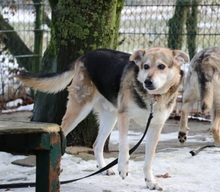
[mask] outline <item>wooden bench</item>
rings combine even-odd
[[[36,154],[36,192],[59,192],[60,190],[59,173],[60,175],[60,165],[61,157],[65,150],[66,144],[66,140],[59,126],[56,124],[29,122],[18,122],[4,121],[0,121],[0,151],[3,151],[11,153],[28,154]]]

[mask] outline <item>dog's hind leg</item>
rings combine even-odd
[[[68,88],[69,93],[68,98],[70,100],[68,100],[66,112],[62,120],[62,122],[61,126],[63,130],[65,135],[66,135],[76,127],[89,113],[93,108],[94,106],[96,94],[96,89],[95,87],[89,78],[88,74],[84,68],[82,63],[79,62],[75,64],[74,77],[71,84]]]
[[[204,87],[205,88],[201,89],[202,94],[201,92],[201,108],[202,112],[206,113],[212,109],[214,93],[214,92],[213,88],[214,90],[213,83],[211,82],[206,82]]]
[[[215,98],[213,105],[212,112],[211,117],[212,115],[212,123],[211,130],[215,143],[216,146],[220,146],[220,101],[219,103],[220,98],[218,97],[219,98]]]
[[[117,119],[117,112],[113,110],[113,111],[106,110],[101,107],[97,108],[99,109],[95,108],[95,110],[97,113],[99,121],[99,131],[96,140],[93,145],[94,152],[98,165],[98,169],[102,168],[106,165],[103,154],[104,145],[106,140],[110,134],[116,123]],[[111,169],[110,169],[105,172],[106,175],[111,175],[115,174],[113,170]]]
[[[67,136],[69,132],[71,132],[86,116],[90,113],[93,108],[93,104],[91,103],[85,104],[87,105],[80,104],[73,99],[70,98],[67,105],[67,109],[65,114],[62,120],[61,126],[63,130],[65,136]]]

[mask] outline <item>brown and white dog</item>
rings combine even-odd
[[[131,55],[127,53],[105,49],[101,49],[89,52],[77,59],[74,63],[72,69],[61,74],[47,76],[35,75],[23,71],[18,77],[26,85],[43,92],[54,93],[61,91],[71,82],[68,88],[69,94],[69,98],[66,112],[63,118],[61,126],[66,136],[71,131],[93,110],[97,115],[99,123],[99,132],[96,140],[94,144],[94,153],[100,169],[106,165],[103,155],[103,148],[105,141],[118,121],[119,133],[119,148],[118,169],[120,176],[124,179],[128,174],[129,150],[129,144],[127,136],[130,120],[133,119],[142,126],[146,125],[150,110],[151,99],[154,99],[153,109],[154,117],[147,133],[144,170],[146,184],[149,189],[153,189],[162,190],[161,186],[156,182],[152,170],[152,163],[160,134],[163,126],[173,109],[183,74],[179,67],[183,62],[188,62],[188,58],[187,54],[179,50],[172,50],[165,48],[152,48],[145,50],[137,50]],[[108,175],[114,174],[113,170],[107,170]]]
[[[179,142],[184,143],[187,137],[189,128],[188,127],[188,116],[190,107],[197,102],[201,101],[201,110],[205,113],[211,110],[212,122],[211,129],[213,136],[216,145],[220,146],[220,92],[219,88],[220,82],[220,47],[211,47],[202,50],[196,54],[193,58],[190,63],[188,72],[186,77],[185,88],[183,95],[183,102],[181,115],[179,137]]]

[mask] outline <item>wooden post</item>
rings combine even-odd
[[[57,133],[51,133],[50,135],[46,134],[41,136],[42,141],[41,144],[46,146],[48,141],[50,141],[51,150],[37,151],[36,154],[36,165],[37,163],[36,172],[36,192],[48,191],[49,192],[58,192],[60,188],[60,184],[58,179],[56,178],[59,178],[60,170],[61,150],[61,142],[60,135]]]

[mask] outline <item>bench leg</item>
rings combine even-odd
[[[54,133],[50,135],[50,143],[51,149],[49,150],[45,150],[37,151],[36,154],[36,192],[59,192],[60,190],[59,173],[60,175],[60,163],[62,154],[61,153],[61,141],[60,134],[56,133]]]

